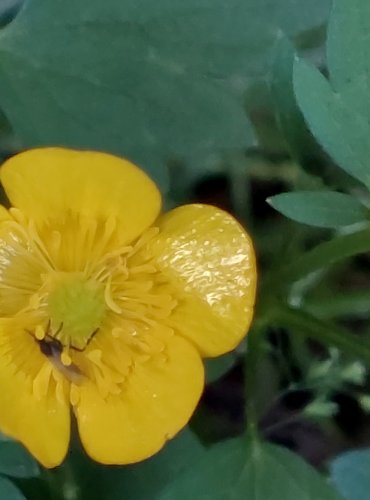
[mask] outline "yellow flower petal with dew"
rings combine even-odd
[[[149,457],[155,453],[188,422],[197,404],[203,388],[203,367],[199,354],[188,342],[180,338],[171,337],[163,352],[144,363],[136,364],[127,379],[124,390],[118,395],[113,395],[104,400],[93,383],[81,386],[79,401],[75,410],[81,440],[88,454],[95,460],[106,464],[133,463]]]
[[[69,404],[75,413],[82,442],[89,455],[102,463],[119,464],[137,462],[155,453],[187,423],[197,404],[204,384],[201,356],[214,356],[233,349],[247,331],[252,317],[256,283],[256,272],[253,248],[248,235],[230,215],[213,207],[194,205],[176,209],[155,221],[160,207],[159,191],[146,175],[127,161],[102,153],[70,151],[57,148],[46,148],[26,152],[12,158],[1,169],[0,176],[13,207],[0,213],[0,426],[0,430],[22,442],[45,466],[52,467],[63,460],[69,441]]]
[[[63,220],[68,212],[76,213],[100,220],[115,216],[123,241],[132,241],[154,222],[159,212],[161,204],[160,194],[154,183],[139,169],[128,161],[105,153],[85,151],[76,151],[59,148],[44,148],[31,150],[17,155],[6,161],[1,168],[0,177],[12,206],[20,209],[37,223],[45,223],[48,219]]]
[[[54,467],[62,462],[68,450],[70,433],[70,417],[68,401],[61,386],[58,399],[52,387],[56,385],[52,372],[52,367],[48,360],[44,359],[31,338],[26,338],[15,320],[2,319],[0,324],[0,428],[2,432],[22,442],[27,449],[46,467]],[[59,383],[64,384],[61,379]]]
[[[204,356],[217,356],[235,348],[246,334],[252,319],[256,288],[256,267],[254,250],[251,240],[243,228],[232,216],[217,208],[205,205],[188,205],[173,210],[163,216],[157,221],[160,231],[157,237],[150,242],[146,251],[154,257],[155,264],[176,291],[176,296],[179,302],[178,306],[171,315],[170,322],[176,331],[193,342]]]

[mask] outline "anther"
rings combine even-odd
[[[61,358],[60,358],[63,365],[67,367],[72,365],[72,360],[67,351],[66,350],[62,350],[64,351],[61,354]]]
[[[45,337],[45,331],[42,325],[37,325],[35,331],[35,338],[39,341],[43,340]]]

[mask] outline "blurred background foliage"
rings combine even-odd
[[[186,202],[211,203],[231,212],[252,232],[258,256],[260,284],[254,326],[246,341],[234,352],[206,363],[208,387],[189,426],[156,456],[141,464],[124,467],[100,467],[84,456],[76,440],[64,465],[52,471],[42,471],[19,445],[4,438],[0,443],[0,498],[180,500],[234,499],[277,500],[367,500],[370,487],[370,405],[368,369],[370,362],[370,259],[369,200],[370,176],[370,4],[365,0],[195,0],[49,0],[2,0],[0,7],[0,158],[4,159],[25,148],[47,145],[100,149],[131,158],[158,182],[167,208]]]

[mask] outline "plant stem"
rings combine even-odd
[[[77,484],[75,475],[71,465],[67,459],[64,463],[54,470],[45,469],[43,474],[47,483],[48,483],[51,497],[56,500],[79,500],[80,496],[80,490]]]
[[[313,272],[332,265],[352,256],[370,251],[370,229],[367,228],[357,232],[339,236],[332,239],[317,246],[299,257],[294,261],[286,264],[271,274],[263,285],[263,288],[266,292],[280,288],[286,287]]]
[[[271,313],[271,322],[295,331],[294,334],[302,334],[329,346],[334,346],[349,355],[359,359],[370,366],[370,343],[359,336],[355,336],[349,332],[330,323],[325,322],[314,317],[310,314],[304,311],[292,308],[283,304],[279,304]]]
[[[328,319],[337,317],[350,316],[359,316],[368,318],[370,315],[370,310],[369,306],[370,302],[370,290],[364,290],[356,291],[352,290],[344,293],[337,292],[334,296],[319,296],[308,299],[304,301],[304,308],[315,316]]]
[[[260,358],[261,343],[263,330],[260,328],[256,327],[251,330],[248,336],[247,348],[245,358],[245,379],[246,401],[245,412],[246,410],[247,428],[247,437],[258,441],[258,417],[255,403],[256,399],[255,395],[257,391],[256,383],[257,379],[256,375],[258,367],[258,362]]]

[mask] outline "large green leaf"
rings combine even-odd
[[[286,34],[293,35],[306,31],[323,24],[327,21],[332,1],[330,0],[310,0],[309,2],[300,0],[249,0],[247,8],[251,16],[257,16],[266,21],[267,20],[273,24],[280,27]]]
[[[355,451],[347,452],[339,456],[332,462],[330,467],[331,473],[331,479],[346,500],[364,500],[369,497],[370,487],[370,449],[364,449]]]
[[[183,474],[174,478],[161,496],[159,500],[187,500],[191,498],[198,500],[240,500],[244,499],[257,500],[339,500],[339,496],[335,492],[317,472],[295,455],[284,449],[264,443],[253,443],[240,438],[217,445],[210,449],[206,455],[196,462]]]
[[[310,225],[319,227],[334,228],[341,227],[360,222],[364,222],[366,220],[364,208],[358,200],[349,195],[341,193],[327,191],[323,192],[302,191],[291,193],[283,193],[272,197],[267,200],[271,206],[286,216],[296,221]]]
[[[155,500],[168,483],[176,477],[195,460],[199,459],[205,452],[203,447],[195,436],[190,430],[186,429],[177,437],[168,443],[162,451],[148,460],[142,463],[121,467],[111,468],[107,468],[101,472],[101,490],[104,494],[104,500],[120,500],[124,498],[126,500]]]
[[[187,1],[177,0],[143,1],[57,0],[28,0],[26,6],[11,24],[0,35],[0,82],[1,104],[25,147],[50,144],[101,149],[128,156],[149,169],[157,179],[161,179],[160,167],[164,161],[175,155],[181,156],[215,150],[245,147],[251,140],[251,132],[240,101],[232,94],[233,81],[247,68],[246,46],[254,49],[271,45],[274,35],[272,30],[251,24],[252,29],[245,29],[249,21],[241,0],[233,0],[227,4],[219,0]],[[259,29],[259,39],[254,41]]]
[[[235,0],[157,0],[104,0],[52,0],[28,0],[25,7],[12,24],[3,30],[0,37],[0,82],[1,104],[24,147],[53,144],[101,149],[129,157],[145,167],[164,186],[167,178],[164,163],[172,157],[201,157],[217,151],[243,148],[252,142],[252,133],[242,108],[241,94],[254,76],[264,74],[267,70],[277,29],[282,27],[293,35],[322,23],[326,18],[330,0],[314,0],[308,6],[304,0],[277,1]]]

